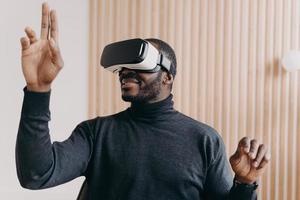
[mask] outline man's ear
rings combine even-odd
[[[173,85],[172,84],[174,80],[173,75],[171,73],[165,72],[164,71],[163,80],[163,84],[169,85]]]

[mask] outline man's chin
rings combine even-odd
[[[135,96],[129,95],[122,95],[122,99],[126,102],[134,102],[135,100]]]
[[[124,95],[123,93],[122,98],[125,102],[138,103],[143,103],[147,102],[147,98],[144,97],[139,95]]]

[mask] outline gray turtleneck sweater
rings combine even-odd
[[[234,186],[224,147],[222,140],[215,130],[204,124],[192,119],[173,109],[172,95],[161,102],[143,105],[134,104],[125,111],[109,116],[97,118],[80,123],[74,130],[69,138],[62,142],[55,142],[51,143],[48,126],[50,118],[49,103],[50,93],[40,93],[30,92],[24,89],[25,93],[16,146],[16,160],[18,177],[22,186],[31,189],[40,189],[55,186],[69,181],[80,176],[86,176],[84,190],[81,199],[122,200],[192,200],[215,199],[235,199],[252,200],[257,198],[254,190],[244,186]]]

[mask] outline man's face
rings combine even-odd
[[[152,73],[146,73],[138,72],[134,70],[123,68],[119,73],[119,79],[121,84],[122,98],[125,101],[129,102],[133,102],[146,103],[155,100],[160,95],[162,86],[162,82],[161,79],[162,75],[162,71],[160,69],[158,72]]]

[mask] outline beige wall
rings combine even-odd
[[[35,191],[23,189],[18,182],[16,172],[14,152],[17,132],[23,96],[22,88],[26,85],[21,71],[20,56],[20,38],[24,36],[24,31],[25,26],[32,26],[39,35],[40,29],[40,25],[41,5],[44,0],[28,0],[24,1],[16,0],[0,0],[0,25],[1,29],[0,34],[0,100],[0,200],[51,200],[55,199],[66,200],[75,200],[82,182],[82,177],[76,180],[58,187],[45,190]],[[57,9],[59,17],[60,37],[60,43],[61,49],[65,62],[65,67],[57,78],[52,88],[51,104],[52,120],[50,124],[52,140],[63,140],[67,138],[78,123],[87,118],[87,105],[88,45],[88,2],[80,0],[65,1],[53,0],[49,0],[50,7]]]
[[[300,199],[300,173],[300,154],[298,154],[298,145],[300,141],[300,88],[299,71],[291,72],[285,72],[280,63],[282,57],[289,49],[299,49],[300,43],[300,4],[299,0],[229,0],[223,1],[211,0],[90,0],[91,7],[90,18],[91,22],[90,33],[89,107],[89,116],[105,115],[117,112],[128,106],[121,101],[119,85],[116,77],[99,68],[99,59],[103,46],[112,41],[136,37],[158,37],[168,42],[175,48],[178,58],[178,72],[174,89],[175,105],[177,109],[216,128],[224,138],[228,154],[233,153],[239,139],[246,135],[256,138],[269,145],[273,158],[265,175],[261,180],[259,192],[260,199],[277,200],[293,200]]]

